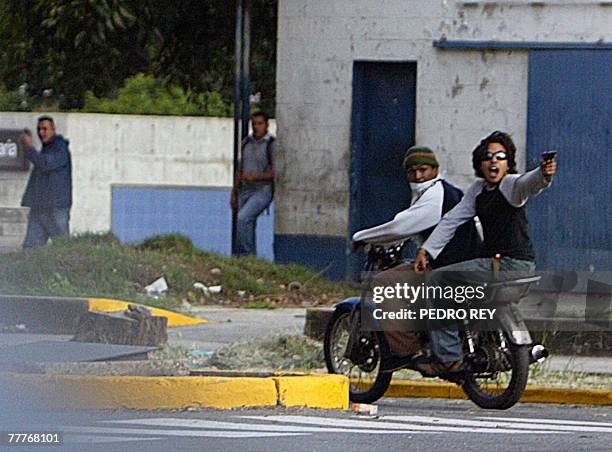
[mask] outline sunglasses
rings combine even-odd
[[[483,156],[482,161],[489,161],[493,159],[493,157],[500,161],[507,160],[508,157],[506,152],[502,151],[497,151],[499,152],[488,152]]]

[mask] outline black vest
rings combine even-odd
[[[528,223],[524,208],[512,206],[501,193],[499,186],[489,191],[485,187],[476,198],[476,211],[482,225],[484,234],[484,242],[482,257],[493,257],[496,253],[506,257],[524,260],[535,261],[535,256],[531,241],[528,235]]]
[[[474,221],[470,220],[457,228],[453,237],[447,244],[435,260],[431,262],[432,268],[437,268],[456,263],[476,258],[481,256],[482,242],[475,227]],[[444,195],[442,209],[442,217],[460,202],[463,196],[463,192],[459,189],[443,180],[441,180],[444,191]],[[436,227],[434,226],[420,233],[425,241]]]

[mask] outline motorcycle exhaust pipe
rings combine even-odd
[[[530,354],[530,364],[532,364],[536,362],[541,363],[549,356],[549,352],[544,346],[540,344],[537,344],[532,347]]]

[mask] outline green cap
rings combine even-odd
[[[413,146],[407,150],[403,162],[403,167],[406,171],[408,167],[416,165],[429,165],[433,167],[440,167],[436,157],[434,153],[430,148],[423,146]]]

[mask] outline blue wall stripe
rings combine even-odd
[[[197,248],[227,256],[231,255],[231,211],[229,207],[230,191],[226,189],[188,188],[174,187],[170,188],[156,187],[112,187],[112,214],[111,231],[124,243],[136,243],[154,235],[178,233],[188,236]],[[258,256],[273,261],[274,204],[271,204],[269,215],[265,211],[259,218],[257,224],[257,244]]]
[[[481,41],[459,40],[434,40],[432,46],[442,49],[475,50],[612,50],[612,44],[603,42],[547,42],[525,41]]]

